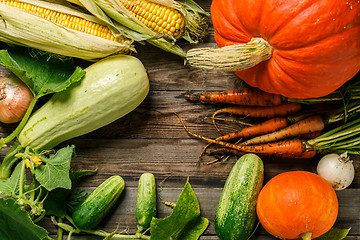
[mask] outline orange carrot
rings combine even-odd
[[[324,129],[325,125],[324,119],[319,115],[315,115],[299,121],[285,128],[280,129],[280,130],[263,135],[255,137],[246,141],[241,144],[246,145],[251,145],[275,141],[291,137],[295,137],[303,134],[318,131],[320,131]]]
[[[187,131],[191,135],[198,138],[205,140],[211,143],[213,143],[242,152],[262,154],[270,155],[275,154],[277,155],[282,154],[301,154],[307,151],[306,148],[307,144],[303,140],[297,139],[286,140],[279,142],[273,142],[264,144],[256,145],[242,145],[234,144],[204,137]]]
[[[306,152],[298,153],[280,153],[262,154],[257,154],[260,156],[274,156],[284,158],[311,158],[315,156],[316,155],[316,151],[304,151]],[[221,149],[211,150],[213,151],[209,152],[209,155],[220,154],[229,153],[240,156],[246,154],[246,152],[244,152],[229,148],[219,148]]]
[[[312,139],[317,137],[321,135],[322,131],[313,131],[315,132],[311,132],[304,134],[302,134],[301,137],[303,139]]]
[[[226,113],[230,114],[247,116],[251,117],[266,118],[271,118],[277,116],[287,116],[291,114],[295,113],[301,110],[301,104],[292,102],[287,102],[274,106],[233,106],[220,109],[216,111],[215,112],[212,117],[214,118],[217,115],[221,113]]]
[[[240,139],[246,137],[251,137],[271,132],[276,131],[287,126],[289,121],[285,118],[280,118],[276,117],[265,121],[256,125],[252,125],[248,127],[246,127],[238,131],[227,134],[216,138],[216,140],[223,140]],[[207,148],[212,144],[208,143],[203,149],[200,155],[200,159],[205,152]],[[215,123],[214,124],[217,129],[218,129]]]
[[[262,134],[273,132],[288,126],[288,120],[285,118],[275,117],[260,123],[252,126],[246,127],[236,132],[230,133],[217,138],[215,139],[218,140],[229,140],[237,138],[250,137],[256,136]]]
[[[301,154],[309,150],[308,148],[311,147],[305,141],[298,139],[286,140],[279,142],[275,142],[257,145],[239,145],[226,142],[214,139],[212,139],[190,132],[187,128],[185,124],[178,114],[175,113],[179,119],[187,133],[192,136],[203,140],[229,148],[237,150],[241,152],[253,153],[260,154],[265,154],[269,155],[274,154]],[[312,150],[314,149],[309,149]]]
[[[225,103],[238,105],[257,106],[272,106],[280,104],[282,101],[282,96],[273,94],[262,91],[260,89],[249,87],[237,89],[226,91],[205,93],[199,94],[187,93],[184,95],[185,99],[192,101],[208,102],[213,103]]]
[[[287,127],[290,122],[301,120],[301,117],[288,119],[286,118],[275,117],[253,126],[247,127],[239,131],[227,134],[220,137],[216,138],[216,140],[222,140],[220,141],[235,139],[240,139],[246,137],[251,137],[256,136],[262,134],[274,132],[280,129]],[[305,135],[302,134],[301,137],[307,139],[311,139],[316,137],[320,135],[322,131],[317,131],[309,133]],[[206,150],[212,143],[208,143],[203,149],[200,155],[199,159],[200,161],[204,154]],[[307,156],[311,157],[310,154],[305,153],[298,156],[290,156],[296,158],[307,158]],[[237,150],[231,149],[227,149],[230,151],[235,151]],[[238,144],[239,140],[236,144]],[[212,150],[215,151],[217,150]]]

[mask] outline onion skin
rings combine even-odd
[[[311,233],[311,238],[316,238],[330,230],[336,220],[338,213],[338,200],[335,191],[332,187],[325,179],[314,173],[303,171],[292,171],[279,174],[266,183],[259,195],[257,203],[257,213],[261,224],[267,232],[279,238],[286,239],[298,239]]]
[[[0,77],[0,122],[9,124],[18,122],[22,119],[34,97],[32,93],[26,85],[14,74],[4,76]]]

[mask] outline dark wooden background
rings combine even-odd
[[[158,217],[166,217],[171,213],[171,209],[163,204],[162,201],[176,201],[188,177],[191,184],[198,198],[202,215],[210,220],[210,225],[201,239],[213,240],[218,239],[215,234],[213,222],[216,208],[225,181],[236,159],[234,155],[221,164],[206,165],[205,163],[215,159],[207,155],[200,165],[197,164],[200,152],[207,143],[201,140],[190,137],[184,130],[179,121],[173,112],[179,113],[191,131],[209,137],[215,138],[220,135],[211,124],[211,115],[219,106],[207,104],[189,102],[182,97],[188,91],[198,92],[228,90],[243,86],[243,82],[232,73],[228,73],[195,69],[187,66],[181,58],[146,44],[145,46],[137,44],[137,57],[142,61],[148,71],[151,87],[150,92],[145,101],[133,112],[113,123],[89,134],[70,140],[62,145],[75,144],[77,156],[72,160],[72,167],[77,170],[88,169],[92,170],[97,169],[97,174],[85,177],[80,182],[78,187],[90,191],[110,176],[117,174],[122,176],[126,183],[126,188],[116,205],[101,226],[103,230],[111,232],[119,225],[119,231],[125,230],[132,234],[136,232],[135,209],[137,186],[140,175],[145,172],[150,172],[155,175],[158,186]],[[347,240],[360,239],[360,190],[359,157],[354,156],[354,162],[356,174],[353,184],[345,190],[337,192],[340,207],[337,221],[334,227],[345,228],[352,227]],[[284,171],[303,170],[315,172],[316,165],[321,156],[310,159],[285,159],[263,158],[265,169],[265,181]],[[253,239],[260,240],[275,239],[259,226]],[[48,230],[55,240],[56,229],[51,223],[49,218],[45,218],[40,224]],[[215,46],[212,26],[210,25],[209,35],[199,47],[208,46]],[[6,136],[14,129],[15,125],[0,124],[0,137]],[[197,2],[206,10],[210,11],[210,0],[202,0]],[[78,235],[71,239],[102,239],[102,238]],[[0,75],[4,75],[8,70],[0,66]],[[0,156],[3,157],[7,149],[3,149]],[[184,48],[188,49],[193,46],[183,44]]]

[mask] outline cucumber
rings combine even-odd
[[[139,232],[141,232],[149,228],[152,218],[156,216],[156,197],[157,199],[156,190],[156,184],[154,175],[151,173],[145,173],[140,176],[138,187],[136,207],[135,216],[136,214],[136,220],[138,224],[138,228]]]
[[[237,160],[228,177],[220,197],[219,203],[216,211],[214,223],[216,233],[221,240],[246,240],[253,232],[257,221],[256,210],[256,204],[259,193],[263,184],[264,174],[264,168],[262,160],[256,154],[245,154]]]
[[[125,183],[122,177],[115,175],[110,177],[93,190],[86,198],[83,202],[74,209],[72,216],[73,221],[76,227],[87,230],[95,228],[104,218],[112,207],[116,202],[123,191],[125,187]]]
[[[149,89],[149,80],[145,69],[141,61],[132,56],[122,55],[115,55],[98,61],[94,63],[85,69],[86,74],[83,80],[78,84],[74,84],[64,91],[55,94],[40,108],[32,115],[18,137],[20,144],[24,147],[29,147],[35,150],[39,150],[50,149],[63,142],[72,138],[77,137],[95,130],[108,124],[122,117],[132,111],[144,100],[148,93]]]

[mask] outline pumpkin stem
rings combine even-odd
[[[300,233],[300,237],[304,240],[311,240],[312,233],[310,232],[306,232],[301,234]]]
[[[267,41],[262,38],[252,38],[250,42],[242,44],[232,45],[219,48],[202,48],[192,49],[187,52],[187,61],[191,66],[205,69],[209,70],[228,71],[234,71],[247,69],[252,67],[263,61],[270,59],[272,55],[272,47]]]

